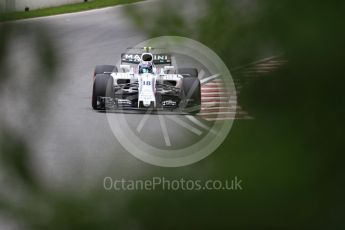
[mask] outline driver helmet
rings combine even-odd
[[[139,64],[139,74],[148,73],[153,73],[153,67],[151,63],[149,62],[145,63],[143,63]]]

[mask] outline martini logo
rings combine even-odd
[[[125,61],[131,61],[140,62],[141,60],[141,54],[122,54],[122,60]],[[167,60],[169,59],[168,55],[164,54],[154,54],[152,58],[157,61],[164,60],[162,61]]]

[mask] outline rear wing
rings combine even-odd
[[[167,51],[167,50],[160,48],[145,47],[141,48],[135,48],[137,47],[133,48],[127,48],[127,52],[121,54],[121,63],[138,64],[141,62],[141,55],[144,53],[148,53],[146,52],[152,53],[153,57],[153,63],[157,65],[170,65],[172,64],[171,55],[165,52]]]
[[[141,61],[141,53],[125,53],[121,54],[121,63],[139,64]],[[163,64],[167,65],[171,65],[172,63],[170,54],[152,54],[153,56],[153,63],[157,65],[163,65]]]

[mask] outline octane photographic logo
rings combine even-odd
[[[107,118],[112,131],[117,139],[126,150],[134,156],[143,161],[150,164],[163,167],[178,167],[192,164],[201,160],[213,153],[221,144],[228,135],[231,129],[236,114],[237,100],[235,86],[231,75],[228,69],[221,59],[209,48],[198,42],[184,37],[168,36],[164,36],[151,39],[143,42],[135,46],[136,48],[151,47],[164,48],[166,52],[172,55],[172,64],[176,69],[190,67],[198,69],[198,75],[201,85],[201,112],[195,115],[190,115],[170,114],[166,112],[158,112],[153,113],[149,110],[143,114],[139,114],[124,112],[119,113],[107,112]]]

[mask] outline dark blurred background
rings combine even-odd
[[[192,179],[208,178],[223,179],[239,176],[243,181],[244,191],[197,191],[105,192],[100,184],[89,190],[75,191],[49,189],[36,178],[31,157],[30,138],[16,133],[5,121],[1,120],[0,141],[1,188],[0,213],[5,222],[9,221],[20,229],[247,229],[341,229],[345,228],[344,213],[344,190],[345,186],[343,134],[344,104],[344,48],[345,34],[343,27],[345,5],[343,1],[312,1],[199,0],[189,1],[159,1],[155,8],[142,10],[135,6],[128,6],[125,10],[130,20],[149,37],[168,35],[183,36],[197,40],[214,50],[228,66],[241,92],[239,96],[239,103],[255,120],[236,120],[230,134],[218,150],[209,157],[191,166],[173,169],[148,166],[147,173],[138,178],[161,176],[174,179],[183,176]],[[11,83],[12,71],[7,64],[8,48],[11,39],[24,37],[32,40],[36,56],[36,64],[48,74],[35,74],[35,69],[30,70],[32,75],[38,76],[30,82],[30,87],[46,87],[48,92],[50,85],[59,84],[59,78],[54,76],[62,58],[51,41],[49,29],[13,27],[9,24],[0,24],[0,88],[3,92],[5,87],[16,90],[16,83]],[[278,55],[286,63],[274,70],[249,78],[243,76],[245,69],[255,66],[255,61]],[[31,119],[31,124],[39,124],[39,114],[44,112],[34,106],[22,111],[23,119]],[[32,94],[25,95],[25,103],[37,104],[34,89]]]

